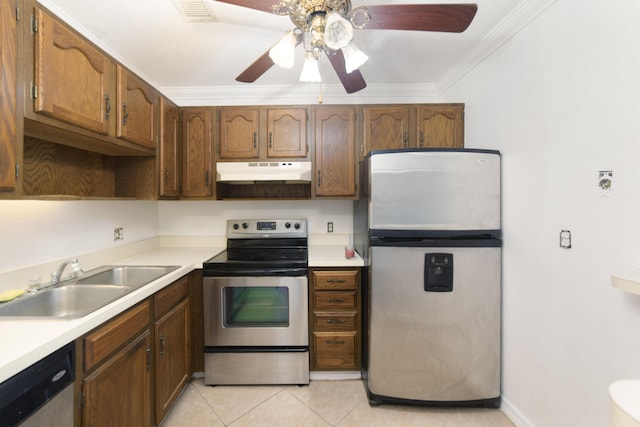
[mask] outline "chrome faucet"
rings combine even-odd
[[[67,267],[70,266],[72,271],[66,280],[73,278],[79,277],[84,271],[80,267],[77,258],[73,258],[69,260],[62,263],[57,272],[52,273],[51,278],[51,285],[54,285],[62,281],[62,276]]]

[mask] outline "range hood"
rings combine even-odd
[[[311,162],[216,162],[216,181],[226,183],[245,184],[249,183],[274,181],[288,183],[310,183],[312,174],[312,167]]]

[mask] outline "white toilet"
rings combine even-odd
[[[611,384],[609,388],[609,392],[612,408],[612,427],[640,427],[640,380],[620,380]]]

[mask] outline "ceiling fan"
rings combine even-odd
[[[288,15],[295,26],[293,30],[286,33],[279,42],[261,56],[237,77],[236,81],[249,83],[254,82],[275,64],[290,69],[293,64],[294,48],[303,42],[305,50],[305,60],[300,81],[320,81],[317,59],[321,51],[325,53],[347,93],[353,93],[365,88],[366,84],[358,68],[369,58],[352,43],[353,29],[405,30],[461,33],[466,30],[477,12],[477,4],[418,4],[366,6],[351,8],[351,0],[216,0],[222,2],[280,15]]]

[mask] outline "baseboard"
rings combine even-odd
[[[535,425],[529,420],[503,395],[502,397],[501,410],[517,427],[535,427]]]
[[[342,371],[338,372],[334,371],[310,371],[310,380],[345,380],[362,379],[360,371]]]

